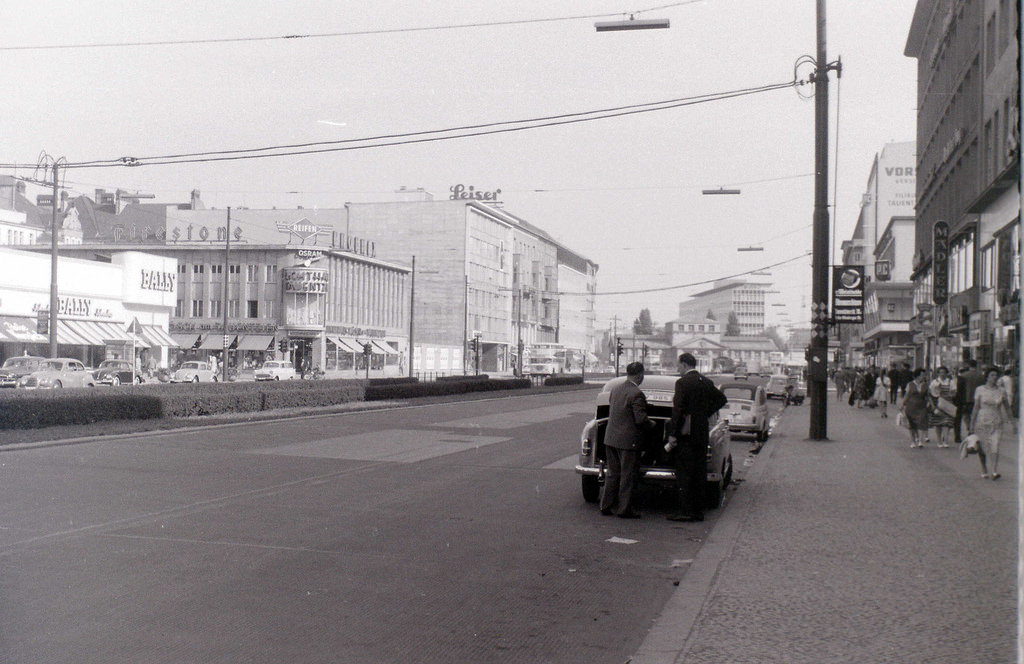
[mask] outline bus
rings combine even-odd
[[[523,371],[523,376],[549,376],[559,373],[564,373],[573,361],[573,351],[565,349],[562,344],[554,343],[535,343],[528,348],[524,358]]]

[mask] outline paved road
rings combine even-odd
[[[72,662],[623,662],[636,650],[681,577],[714,523],[675,524],[659,518],[672,508],[652,497],[647,518],[637,521],[604,518],[582,500],[572,466],[582,422],[590,415],[595,392],[583,391],[141,436],[0,454],[0,661],[7,663]],[[740,477],[745,443],[734,443]]]

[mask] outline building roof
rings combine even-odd
[[[673,347],[681,351],[689,349],[726,349],[725,345],[703,336],[697,336],[676,344]]]
[[[772,352],[780,350],[774,341],[770,337],[754,336],[722,336],[721,341],[722,345],[731,350],[742,350]]]

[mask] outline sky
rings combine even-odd
[[[515,3],[395,2],[221,0],[217,2],[52,0],[24,4],[0,26],[0,116],[7,131],[0,146],[0,163],[35,164],[42,152],[73,162],[341,140],[567,114],[702,95],[806,79],[810,68],[793,69],[798,57],[815,54],[815,0],[705,0],[682,3],[611,0],[521,0]],[[679,302],[706,286],[684,287],[795,259],[771,271],[770,323],[809,326],[811,220],[814,189],[814,106],[809,85],[658,111],[502,134],[372,149],[238,161],[69,170],[65,180],[74,195],[115,188],[154,194],[157,202],[183,202],[198,188],[207,207],[340,207],[346,202],[391,200],[398,187],[423,188],[443,200],[455,184],[500,191],[504,207],[598,264],[597,327],[627,326],[647,307],[658,324],[676,318]],[[852,234],[873,158],[886,144],[915,138],[916,61],[903,56],[914,0],[846,0],[827,4],[828,58],[842,60],[842,79],[830,78],[830,211],[838,245]],[[355,32],[333,37],[28,50],[20,47],[223,39]],[[593,22],[626,17],[636,11],[639,18],[669,18],[668,29],[596,33]],[[703,196],[700,190],[732,185],[742,189],[739,196]],[[737,252],[753,244],[764,251]]]

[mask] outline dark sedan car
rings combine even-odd
[[[12,388],[16,387],[18,379],[39,369],[41,363],[45,358],[33,356],[19,356],[8,358],[0,369],[0,387],[8,387]]]
[[[96,383],[100,384],[116,386],[122,384],[143,383],[143,378],[135,372],[130,362],[126,360],[104,360],[94,372]]]

